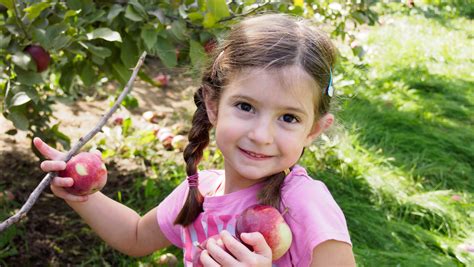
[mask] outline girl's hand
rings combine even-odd
[[[51,147],[40,139],[37,137],[33,139],[34,145],[42,155],[48,159],[42,162],[40,166],[44,172],[56,172],[64,170],[66,167],[66,163],[60,159],[65,158],[66,154],[55,149]],[[54,177],[51,181],[50,187],[52,192],[58,197],[68,201],[79,202],[84,202],[89,198],[86,196],[79,196],[73,195],[67,192],[64,188],[72,186],[74,182],[72,178],[68,177]]]
[[[200,258],[201,261],[204,266],[257,266],[267,267],[272,265],[272,253],[262,234],[258,232],[248,233],[243,233],[241,236],[241,240],[252,247],[254,251],[249,250],[245,245],[241,243],[228,232],[223,230],[220,234],[222,241],[231,254],[226,252],[215,243],[215,240],[211,239],[207,242],[206,250],[202,251]]]

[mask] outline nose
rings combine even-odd
[[[271,121],[270,119],[260,119],[255,123],[248,133],[248,138],[254,142],[258,144],[269,144],[273,143],[274,139],[274,126]]]

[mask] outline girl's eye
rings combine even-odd
[[[251,112],[253,108],[250,104],[243,102],[239,103],[237,103],[236,106],[240,109],[246,112]]]
[[[295,116],[291,114],[284,114],[281,118],[284,122],[291,123],[295,123],[299,122],[299,119]]]

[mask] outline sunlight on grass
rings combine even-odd
[[[340,96],[340,109],[336,115],[343,122],[331,137],[323,137],[301,160],[312,176],[325,182],[345,212],[359,266],[474,266],[474,254],[468,250],[473,246],[474,220],[473,190],[474,129],[474,56],[472,52],[474,28],[472,22],[464,18],[445,20],[428,19],[414,11],[411,16],[389,15],[382,18],[384,25],[372,27],[360,34],[360,41],[366,52],[365,58],[357,59],[347,47],[340,46],[341,55],[357,63],[353,65],[342,63],[335,82]]]

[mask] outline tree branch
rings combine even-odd
[[[79,139],[68,152],[63,160],[67,162],[74,155],[78,152],[81,147],[82,147],[98,133],[106,123],[107,121],[118,108],[126,96],[131,90],[133,83],[137,76],[138,72],[144,61],[146,56],[146,52],[143,52],[133,70],[133,72],[125,88],[120,95],[110,110],[105,114],[94,128],[88,133],[84,136]],[[14,223],[18,222],[21,219],[26,216],[27,212],[31,209],[39,197],[41,193],[51,182],[52,178],[56,176],[57,173],[51,172],[46,175],[30,195],[27,201],[18,212],[1,223],[0,224],[0,232],[4,231],[7,228]]]

